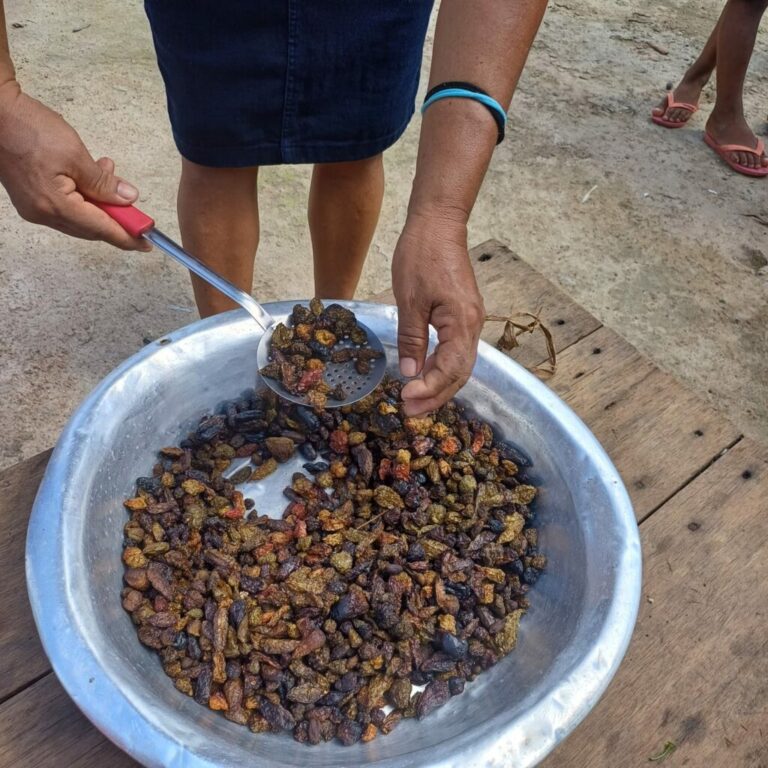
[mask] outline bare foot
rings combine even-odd
[[[743,115],[722,117],[713,111],[706,124],[706,130],[718,144],[735,144],[753,148],[757,147],[758,139],[749,127]],[[768,159],[764,151],[761,157],[755,154],[741,151],[737,151],[729,153],[731,160],[748,168],[755,169],[768,166]]]
[[[672,92],[672,100],[675,102],[697,105],[702,90],[706,82],[700,82],[688,81],[684,78],[680,83]],[[652,114],[657,117],[663,117],[666,121],[685,123],[690,119],[693,113],[690,110],[682,108],[668,108],[668,102],[666,94],[659,105],[652,110]]]

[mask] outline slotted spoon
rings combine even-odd
[[[263,331],[257,350],[257,364],[260,371],[270,360],[270,340],[278,322],[251,296],[238,288],[186,251],[169,237],[156,228],[154,220],[134,206],[120,206],[91,201],[114,219],[133,237],[143,237],[245,309]],[[342,400],[328,399],[327,407],[333,408],[351,404],[371,393],[383,378],[386,368],[386,359],[382,342],[372,330],[358,320],[358,325],[366,332],[370,348],[381,353],[381,357],[371,361],[368,374],[360,374],[352,363],[327,363],[323,376],[332,389],[341,384],[347,396]],[[281,397],[298,404],[307,404],[306,397],[288,392],[278,380],[262,377],[263,382]],[[350,340],[341,340],[335,348],[356,347]]]

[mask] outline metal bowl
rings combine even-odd
[[[199,418],[223,400],[235,397],[256,382],[257,328],[245,312],[237,311],[191,325],[146,347],[106,378],[75,412],[59,440],[35,502],[27,539],[27,581],[37,627],[55,672],[73,700],[105,735],[146,766],[229,766],[327,768],[345,766],[472,768],[482,766],[525,768],[536,764],[588,714],[614,675],[629,642],[639,606],[642,556],[632,508],[620,477],[596,439],[566,405],[542,383],[504,355],[482,343],[473,376],[459,398],[533,458],[533,481],[542,488],[536,504],[541,550],[549,557],[549,567],[531,592],[531,609],[522,620],[517,649],[425,721],[404,721],[392,735],[347,748],[334,743],[311,748],[294,742],[289,735],[256,735],[203,708],[176,690],[162,671],[157,657],[139,644],[131,621],[120,606],[122,528],[127,517],[121,502],[132,491],[134,479],[148,471],[160,446],[178,441]],[[396,309],[378,304],[348,304],[384,341],[391,370],[396,368]],[[278,475],[256,501],[260,511],[280,512],[285,478]],[[286,302],[269,306],[274,317],[285,318],[293,305]]]

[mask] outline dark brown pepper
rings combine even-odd
[[[260,370],[262,377],[278,380],[287,391],[294,395],[305,395],[307,404],[323,407],[328,397],[337,400],[344,400],[347,395],[340,383],[332,389],[324,379],[326,363],[342,364],[353,363],[360,374],[368,374],[372,361],[382,356],[382,352],[369,348],[366,331],[359,327],[353,312],[335,303],[325,308],[318,298],[311,300],[309,311],[297,304],[288,321],[288,325],[277,323],[270,340],[269,363]],[[243,414],[234,414],[233,421],[237,422]],[[342,346],[345,342],[358,346]]]
[[[270,726],[278,730],[290,730],[294,728],[296,724],[295,718],[289,711],[280,705],[274,703],[265,697],[262,697],[260,707],[261,713]]]
[[[436,679],[431,682],[422,693],[416,706],[416,714],[419,719],[422,719],[435,710],[447,702],[450,697],[450,690],[447,682],[440,679]]]
[[[152,477],[138,478],[136,494],[126,506],[130,518],[123,531],[125,572],[120,598],[136,626],[140,642],[158,652],[164,670],[180,692],[255,732],[290,730],[301,743],[318,744],[335,738],[346,745],[388,734],[403,717],[426,717],[515,646],[519,621],[529,603],[531,587],[546,564],[530,514],[536,489],[521,482],[517,463],[507,458],[489,426],[468,417],[452,402],[422,420],[402,417],[399,382],[387,380],[371,395],[346,410],[318,411],[281,402],[271,392],[253,393],[223,406],[224,415],[207,416],[190,438],[189,448],[165,448]],[[313,463],[292,477],[282,520],[257,515],[236,488],[242,478],[265,478],[296,451]],[[356,328],[343,307],[329,314],[317,303],[286,331],[284,365],[296,365],[295,352],[330,338],[317,330],[348,339]],[[254,463],[227,480],[222,476],[238,453]],[[413,696],[413,685],[427,686]]]

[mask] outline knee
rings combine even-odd
[[[317,164],[315,168],[318,173],[327,178],[332,179],[337,182],[346,181],[354,181],[381,174],[383,170],[383,154],[380,153],[374,156],[360,160],[330,163]]]
[[[182,183],[187,184],[214,186],[240,185],[244,183],[249,185],[257,180],[258,167],[229,168],[225,167],[217,167],[200,165],[182,157]]]

